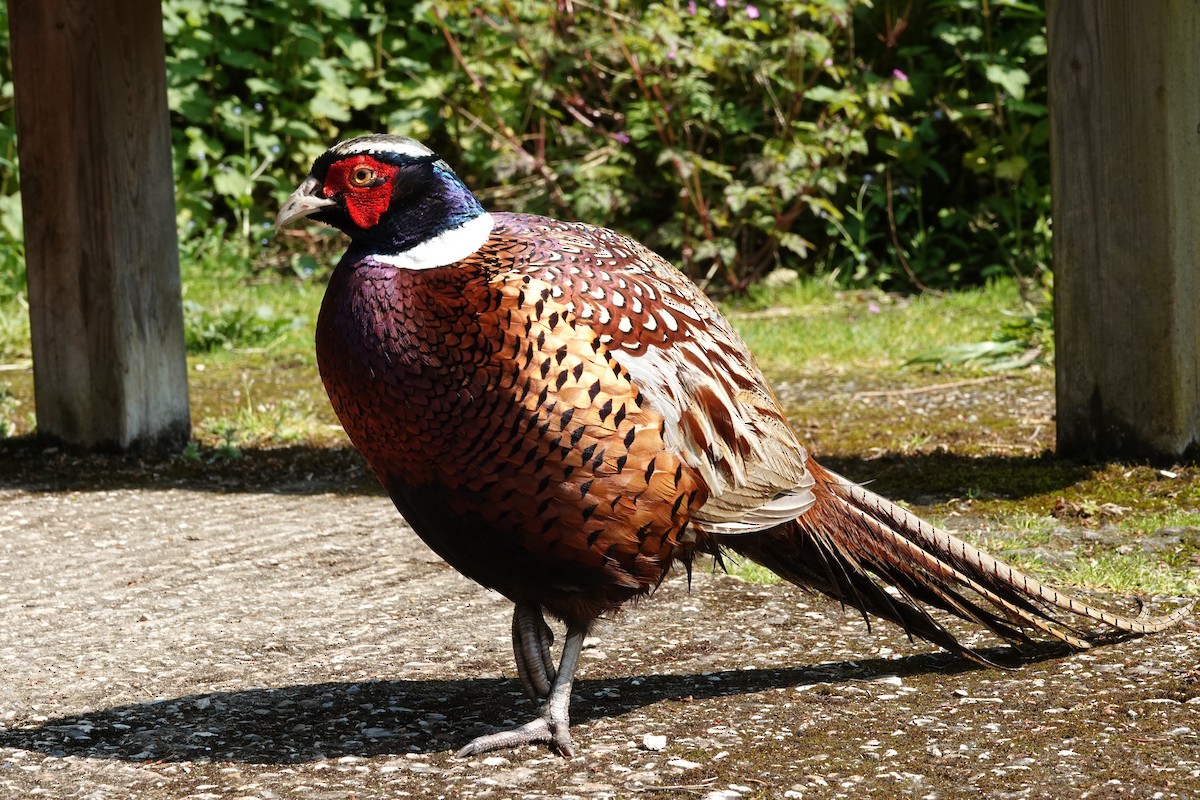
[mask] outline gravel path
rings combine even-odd
[[[707,572],[671,578],[656,596],[603,625],[585,651],[573,707],[577,756],[569,762],[533,748],[459,762],[451,754],[473,734],[531,714],[510,665],[509,604],[446,568],[404,527],[386,499],[367,492],[336,494],[316,484],[292,493],[228,492],[209,487],[85,490],[0,489],[0,797],[111,798],[567,798],[693,797],[706,798],[1200,798],[1200,640],[1194,620],[1170,632],[1065,657],[1053,650],[1033,654],[1012,671],[976,669],[880,624],[872,629],[837,606],[782,585],[758,586]]]

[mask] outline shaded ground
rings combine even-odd
[[[1065,657],[1056,651],[1035,653],[1011,672],[976,669],[879,625],[870,633],[861,620],[789,587],[751,585],[724,575],[697,574],[690,593],[682,575],[671,579],[656,596],[603,626],[586,653],[573,705],[578,756],[569,762],[532,749],[458,762],[452,751],[489,726],[530,715],[510,665],[508,604],[444,567],[399,521],[387,500],[370,490],[352,454],[327,450],[257,455],[236,467],[184,468],[115,459],[84,468],[67,456],[10,450],[5,454],[25,464],[0,496],[0,795],[104,798],[647,797],[1194,797],[1200,795],[1200,647],[1194,622],[1167,633]],[[666,736],[663,750],[646,749],[646,735]]]

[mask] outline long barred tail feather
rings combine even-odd
[[[1019,644],[1032,642],[1025,629],[1037,629],[1080,650],[1091,646],[1092,635],[1055,614],[1055,610],[1137,634],[1157,632],[1177,623],[1191,611],[1191,603],[1162,616],[1124,617],[1092,606],[1044,584],[950,534],[927,523],[901,507],[810,461],[817,503],[797,520],[762,533],[720,537],[720,544],[771,569],[781,577],[803,588],[820,591],[867,614],[881,617],[952,652],[981,663],[992,663],[961,643],[924,609],[928,605],[984,626],[1003,639]]]

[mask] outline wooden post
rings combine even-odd
[[[1200,449],[1200,3],[1188,0],[1052,0],[1047,6],[1055,274],[1058,444],[1061,453],[1121,456],[1177,457]]]
[[[173,190],[172,160],[165,81],[165,55],[160,0],[8,0],[17,117],[21,191],[24,214],[38,433],[86,446],[127,448],[186,443],[190,431]]]

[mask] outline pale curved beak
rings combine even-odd
[[[335,201],[322,196],[320,192],[320,185],[315,178],[309,177],[293,192],[281,207],[276,217],[274,226],[277,231],[302,218],[308,217],[324,208],[335,205]]]

